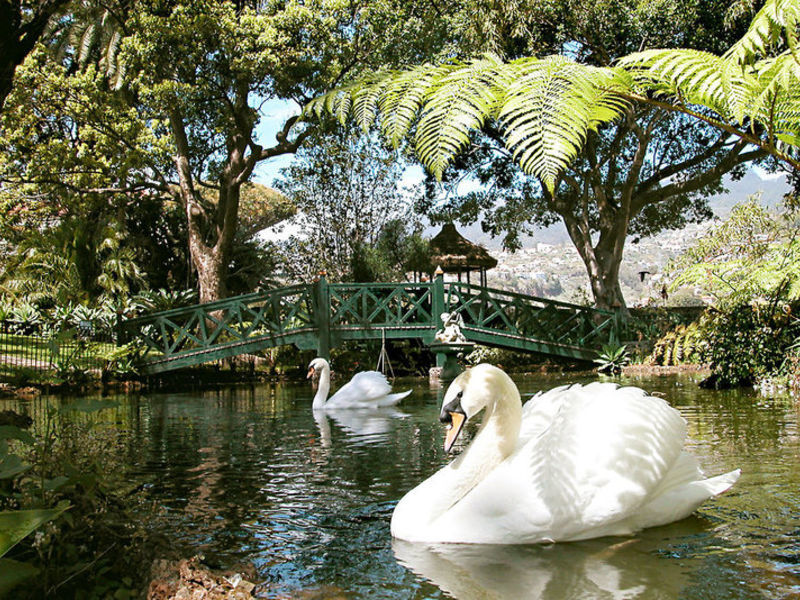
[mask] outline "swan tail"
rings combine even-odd
[[[686,482],[681,485],[674,486],[645,504],[632,519],[631,528],[635,530],[662,525],[688,517],[692,513],[705,501],[726,491],[737,481],[741,473],[740,468],[727,473],[707,479],[702,479]]]
[[[384,407],[393,406],[400,402],[404,398],[408,396],[413,390],[408,390],[403,392],[391,394],[387,395],[383,400],[379,401],[379,406]]]
[[[733,486],[739,478],[741,474],[741,469],[736,469],[727,473],[697,482],[704,487],[711,496],[716,496],[722,494]]]

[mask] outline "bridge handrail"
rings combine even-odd
[[[198,303],[191,305],[160,311],[149,313],[128,319],[123,320],[123,324],[126,328],[148,323],[161,318],[168,318],[191,313],[199,309],[210,312],[219,309],[225,309],[230,305],[231,297],[206,303]],[[265,290],[235,297],[236,300],[243,303],[265,299],[278,295],[287,295],[305,290],[310,286],[307,284],[293,284],[295,285]]]
[[[537,302],[587,312],[606,315],[610,317],[617,315],[616,311],[592,307],[556,300],[513,292],[496,288],[486,287],[460,282],[446,282],[444,286],[458,286],[470,289],[479,292],[486,292],[514,297],[529,302]]]
[[[148,363],[161,370],[201,362],[205,358],[217,358],[292,342],[305,350],[314,346],[324,356],[332,346],[348,340],[375,339],[376,332],[394,338],[415,337],[430,345],[435,339],[435,332],[443,327],[440,316],[444,312],[464,312],[466,337],[475,341],[531,351],[543,351],[571,357],[589,359],[601,344],[617,340],[620,329],[620,313],[457,281],[445,282],[441,276],[429,282],[329,283],[323,278],[313,284],[297,284],[143,315],[119,322],[119,338],[121,342],[136,338],[141,340],[154,358]]]

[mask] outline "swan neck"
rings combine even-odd
[[[471,444],[448,467],[450,480],[449,485],[451,489],[449,507],[456,503],[474,488],[515,450],[521,424],[521,403],[518,391],[507,387],[502,389],[486,407],[483,421]]]
[[[318,382],[318,388],[313,400],[312,409],[320,409],[324,407],[327,398],[330,390],[330,368],[325,364],[320,371]]]
[[[452,465],[464,470],[465,494],[514,451],[519,434],[521,423],[521,405],[518,392],[506,389],[503,394],[498,394],[495,401],[486,407],[483,421],[472,443]]]
[[[515,450],[521,425],[522,410],[519,393],[511,380],[507,382],[494,380],[488,382],[487,396],[491,398],[485,408],[484,419],[473,441],[455,460],[407,494],[395,509],[392,520],[392,534],[411,541],[425,541],[431,528],[482,481]]]

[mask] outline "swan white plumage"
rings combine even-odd
[[[705,480],[696,459],[682,449],[686,435],[686,420],[663,400],[634,387],[620,388],[611,383],[564,386],[536,396],[522,406],[516,385],[501,369],[483,363],[457,376],[445,394],[440,419],[449,424],[444,450],[450,451],[465,422],[485,408],[483,423],[472,442],[456,459],[406,494],[398,503],[392,515],[391,530],[394,537],[413,542],[514,544],[579,540],[612,535],[627,535],[644,528],[666,524],[687,517],[704,501],[729,489],[739,477],[739,470]]]
[[[316,358],[310,362],[307,378],[311,378],[317,372],[319,376],[318,388],[313,400],[312,408],[316,410],[324,408],[329,409],[352,408],[360,409],[369,408],[379,408],[393,406],[410,394],[412,390],[391,394],[391,387],[383,374],[377,371],[368,371],[356,373],[348,383],[344,385],[332,396],[326,400],[330,389],[330,364],[323,358]]]

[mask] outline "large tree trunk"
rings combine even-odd
[[[210,207],[202,200],[196,187],[190,165],[188,141],[180,109],[174,108],[170,114],[170,122],[177,150],[175,162],[179,180],[178,196],[186,214],[190,255],[194,267],[197,273],[200,302],[210,302],[226,297],[228,270],[232,254],[234,238],[237,230],[241,184],[249,177],[256,160],[247,161],[244,156],[247,144],[243,135],[233,135],[230,140],[227,161],[219,180],[219,186],[216,206]]]
[[[596,246],[592,244],[591,231],[581,223],[572,214],[566,213],[562,216],[570,236],[587,270],[596,307],[609,310],[627,310],[619,281],[619,271],[622,259],[625,238],[627,234],[628,219],[621,216],[601,232]]]

